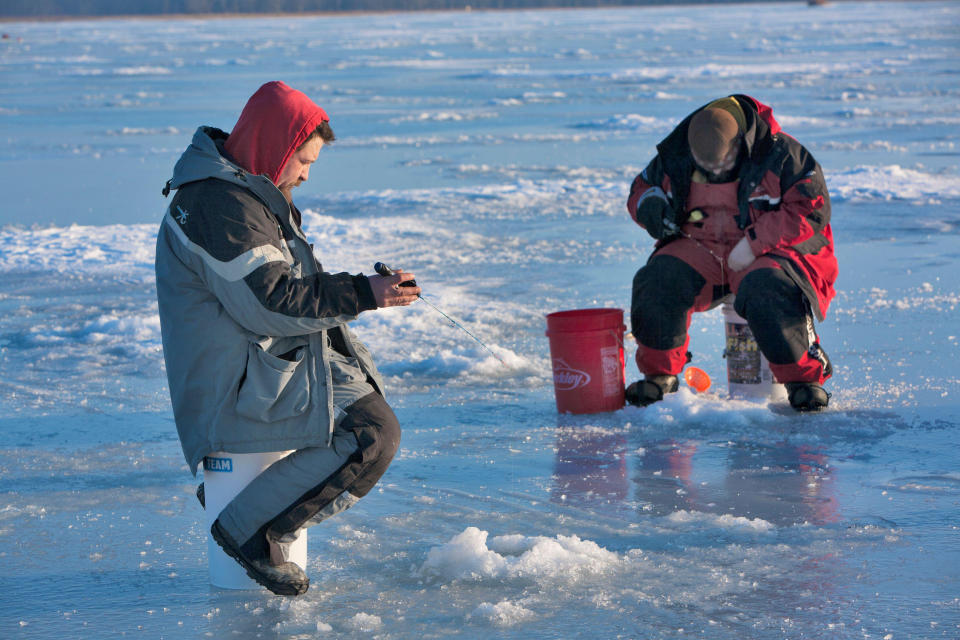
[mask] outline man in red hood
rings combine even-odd
[[[301,214],[291,200],[292,189],[307,180],[322,147],[336,140],[326,112],[305,95],[281,82],[267,82],[249,99],[230,135],[212,127],[199,127],[163,191],[176,190],[158,234],[156,261],[158,303],[166,367],[175,420],[186,460],[194,474],[213,452],[244,453],[293,451],[260,474],[220,512],[210,531],[215,540],[251,577],[277,594],[301,595],[310,583],[302,569],[288,559],[289,547],[299,531],[353,505],[375,485],[399,448],[400,426],[383,396],[383,381],[367,348],[352,333],[347,324],[362,312],[384,307],[409,305],[419,294],[412,272],[387,276],[324,272],[301,228]]]
[[[780,130],[770,108],[746,95],[733,95],[713,101],[688,116],[657,147],[658,154],[632,184],[627,206],[632,218],[657,240],[655,251],[634,278],[631,323],[638,346],[636,361],[645,378],[627,387],[627,400],[643,407],[678,389],[677,377],[688,360],[690,314],[712,308],[733,294],[735,311],[745,318],[777,381],[786,385],[791,406],[802,412],[826,408],[830,395],[821,387],[833,370],[814,330],[814,314],[822,322],[834,293],[837,267],[830,224],[830,202],[821,167],[803,146]]]

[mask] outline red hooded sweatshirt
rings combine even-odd
[[[285,164],[298,147],[305,141],[321,122],[330,121],[327,113],[304,94],[280,81],[272,81],[261,86],[249,99],[225,144],[225,150],[233,161],[251,173],[268,177],[275,185]]]

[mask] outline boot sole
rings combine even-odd
[[[261,573],[232,546],[227,535],[220,527],[219,521],[215,521],[211,527],[211,534],[216,543],[232,558],[240,564],[250,578],[276,595],[293,596],[303,595],[309,589],[309,579],[302,581],[294,581],[286,583],[277,582],[269,579]]]

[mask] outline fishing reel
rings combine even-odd
[[[377,261],[374,266],[376,273],[382,276],[389,276],[396,275],[394,271],[384,263]],[[415,280],[410,280],[399,283],[399,286],[404,287],[416,287],[417,285]]]

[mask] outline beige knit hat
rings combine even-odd
[[[694,154],[703,161],[709,163],[717,163],[722,162],[740,131],[737,121],[727,110],[720,108],[705,108],[694,115],[690,122],[688,129],[688,143]]]

